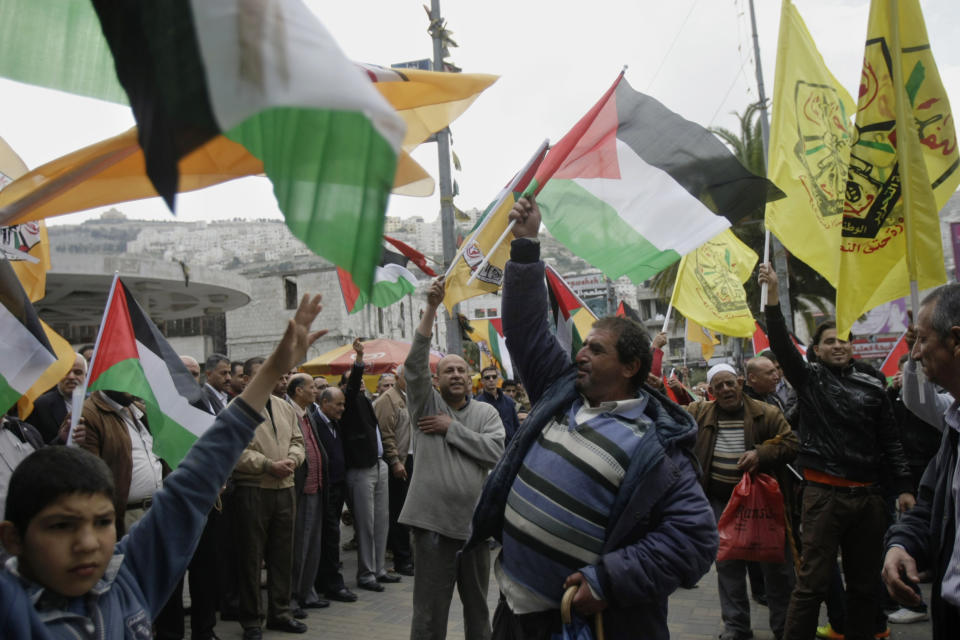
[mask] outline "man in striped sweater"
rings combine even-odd
[[[691,587],[705,574],[717,551],[716,521],[699,483],[692,453],[697,428],[690,414],[643,384],[651,365],[650,339],[639,324],[623,318],[603,318],[593,326],[573,364],[548,329],[543,262],[539,260],[539,209],[524,197],[511,211],[515,235],[505,273],[502,309],[507,345],[534,406],[486,483],[474,516],[468,550],[493,535],[504,547],[494,566],[502,597],[494,617],[493,638],[547,638],[560,627],[559,604],[565,588],[577,586],[572,607],[583,616],[601,612],[607,638],[667,638],[667,598],[679,586]]]
[[[694,451],[703,471],[701,483],[718,520],[744,473],[772,473],[780,484],[786,475],[786,465],[795,459],[800,443],[779,407],[749,397],[744,393],[742,381],[733,366],[723,363],[714,366],[706,373],[709,390],[715,400],[696,402],[687,407],[698,423],[699,429]],[[723,630],[720,640],[748,640],[752,637],[749,602],[746,581],[747,562],[741,560],[727,560],[716,564]],[[794,585],[794,572],[789,547],[786,543],[784,562],[760,564],[768,599],[770,627],[776,638],[782,638],[790,596]]]

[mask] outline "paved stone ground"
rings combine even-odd
[[[333,602],[329,608],[309,611],[309,617],[304,621],[309,627],[307,634],[298,635],[264,630],[264,638],[272,640],[301,638],[305,640],[352,640],[360,638],[374,638],[378,640],[406,640],[409,636],[409,628],[412,605],[413,578],[404,577],[401,583],[387,585],[384,592],[376,593],[355,589],[356,552],[341,552],[347,586],[359,594],[359,601],[349,604]],[[722,630],[715,572],[712,568],[695,589],[677,591],[669,600],[669,627],[673,640],[715,640]],[[930,622],[907,625],[890,625],[895,640],[927,640],[932,634]],[[752,602],[751,615],[756,640],[773,640],[773,635],[768,626],[766,608]],[[464,640],[462,614],[458,597],[454,594],[448,629],[448,640]],[[238,622],[220,622],[215,631],[222,640],[239,640],[243,634]],[[489,598],[491,617],[498,599],[496,583],[492,575]],[[344,527],[342,540],[352,538],[352,530]],[[926,599],[929,603],[930,585],[922,585]]]

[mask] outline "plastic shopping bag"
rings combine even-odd
[[[717,560],[742,560],[779,563],[784,561],[785,534],[784,503],[777,481],[768,474],[760,473],[753,477],[749,473],[745,473],[735,489],[719,520],[719,546]]]

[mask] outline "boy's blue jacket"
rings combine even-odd
[[[263,418],[238,398],[217,417],[210,429],[195,443],[179,467],[165,479],[146,515],[118,542],[106,574],[85,597],[67,599],[19,577],[14,557],[0,573],[0,638],[7,640],[60,638],[135,639],[152,639],[151,623],[185,572],[196,547],[208,514],[229,474]]]

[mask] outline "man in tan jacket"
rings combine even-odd
[[[265,546],[269,588],[266,624],[268,629],[297,633],[306,632],[306,625],[293,618],[290,606],[295,514],[294,470],[305,460],[303,436],[298,426],[296,413],[289,403],[274,395],[267,402],[262,414],[264,421],[257,428],[253,439],[244,451],[232,474],[236,485],[234,496],[237,524],[240,622],[244,630],[244,640],[259,640],[262,636],[260,602],[260,566]],[[244,362],[244,377],[251,380],[263,362],[264,358],[253,358]]]
[[[409,419],[406,403],[406,386],[402,364],[395,373],[386,373],[381,376],[379,387],[388,387],[380,395],[373,405],[381,433],[384,451],[384,459],[388,465],[389,523],[387,547],[393,554],[394,570],[401,575],[414,576],[414,571],[409,529],[397,521],[406,498],[409,478],[412,474],[413,460]]]
[[[786,465],[795,459],[800,443],[778,407],[750,398],[743,393],[742,379],[730,364],[718,364],[707,372],[707,381],[710,393],[716,400],[691,403],[687,408],[694,417],[699,427],[694,452],[702,468],[701,483],[718,520],[743,474],[760,472],[782,477],[786,472]],[[718,587],[724,631],[720,635],[720,640],[748,640],[753,637],[746,586],[746,562],[742,560],[717,561]],[[789,546],[785,544],[785,557],[782,563],[759,563],[763,573],[769,606],[769,622],[775,637],[782,637],[790,595],[794,585],[794,575]]]

